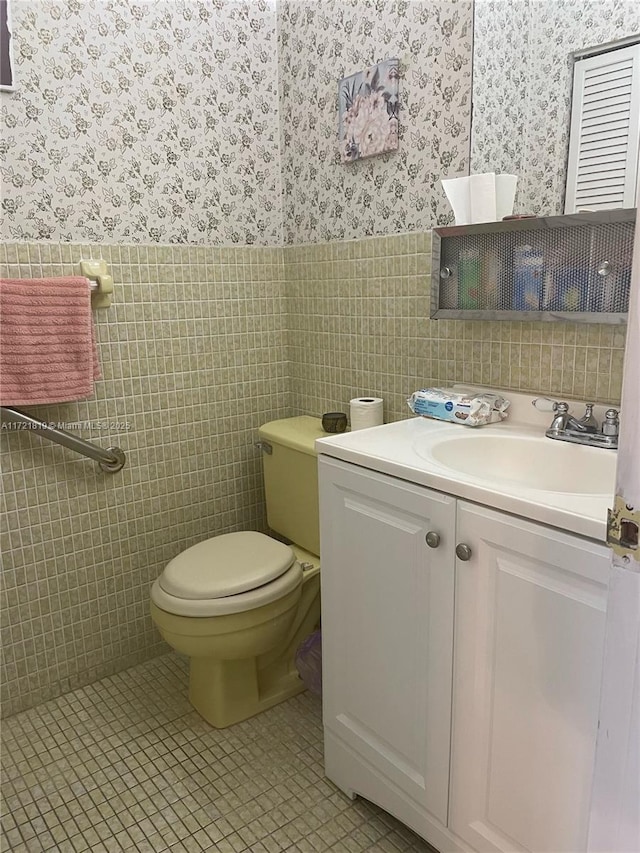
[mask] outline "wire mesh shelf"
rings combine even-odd
[[[434,229],[433,248],[431,317],[457,319],[557,320],[599,323],[625,323],[628,310],[636,210],[617,210]]]

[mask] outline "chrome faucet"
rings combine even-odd
[[[614,409],[609,409],[605,414],[605,419],[601,429],[593,413],[593,403],[587,403],[584,415],[578,419],[570,414],[568,403],[553,401],[546,398],[538,398],[533,401],[533,406],[543,411],[551,411],[555,413],[551,424],[545,433],[547,438],[609,449],[617,449],[619,428],[619,412]]]
[[[565,431],[571,417],[569,414],[569,405],[565,402],[553,402],[553,409],[556,413],[549,428],[546,432],[547,436],[551,433],[559,433]],[[537,401],[538,400],[533,400],[534,407]]]

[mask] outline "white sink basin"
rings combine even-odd
[[[510,484],[541,491],[587,495],[613,495],[615,490],[616,452],[609,450],[592,448],[549,439],[516,435],[484,435],[480,432],[467,432],[463,435],[445,438],[422,450],[417,442],[414,451],[423,458],[447,469],[491,485]]]

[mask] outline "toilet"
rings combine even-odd
[[[181,552],[167,566],[151,588],[151,617],[166,643],[190,658],[189,699],[205,720],[219,729],[240,722],[304,690],[295,666],[295,653],[301,642],[318,626],[320,617],[320,579],[317,458],[313,443],[325,435],[319,419],[305,416],[272,421],[259,429],[260,445],[263,455],[268,527],[291,545],[256,531],[235,532],[212,537]]]

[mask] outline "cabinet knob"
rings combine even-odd
[[[456,547],[456,556],[462,561],[469,561],[472,555],[472,551],[469,545],[463,543],[459,543]]]
[[[427,544],[431,548],[437,548],[440,543],[440,536],[437,532],[433,531],[429,531],[426,535],[425,539]]]

